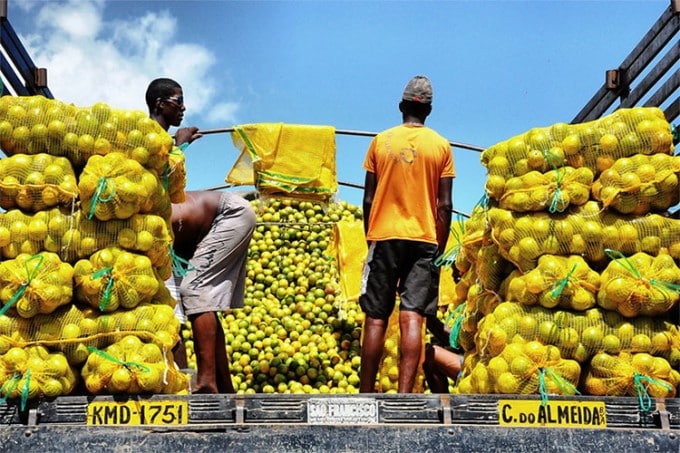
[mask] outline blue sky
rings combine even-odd
[[[427,74],[434,86],[433,112],[426,123],[451,141],[475,145],[484,148],[536,127],[548,126],[559,121],[570,122],[604,82],[605,71],[620,64],[669,5],[669,0],[619,1],[271,1],[152,1],[92,0],[52,1],[8,0],[8,18],[38,67],[47,67],[49,87],[56,98],[84,107],[103,100],[115,107],[146,110],[143,97],[148,82],[159,75],[176,79],[184,87],[187,109],[184,125],[195,125],[202,129],[226,128],[238,124],[272,122],[334,126],[338,129],[377,132],[401,122],[397,102],[406,83],[414,74]],[[221,185],[238,154],[228,134],[211,134],[194,143],[187,151],[188,189],[200,189]],[[454,202],[456,209],[469,213],[483,193],[486,172],[477,152],[453,148],[458,176],[454,183]],[[363,184],[362,163],[370,138],[337,136],[338,181]],[[360,206],[362,190],[342,186],[337,197]]]

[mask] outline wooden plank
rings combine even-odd
[[[680,72],[676,71],[673,75],[662,84],[660,88],[656,91],[652,97],[645,102],[645,106],[658,106],[662,104],[666,99],[670,98],[671,94],[677,90],[680,86]],[[677,118],[677,114],[672,118],[667,117],[667,120],[672,121]]]
[[[669,122],[677,121],[680,116],[680,98],[676,98],[664,111],[666,117]]]
[[[677,43],[654,67],[637,85],[621,103],[619,108],[625,108],[634,106],[652,89],[654,85],[666,75],[680,58],[680,43]],[[655,105],[659,105],[667,99],[665,98]]]
[[[652,54],[657,55],[653,50],[648,50],[648,48],[652,49],[663,48],[673,34],[677,33],[678,27],[678,16],[669,6],[629,55],[628,55],[619,68],[626,71],[633,65],[633,63],[644,55],[648,56]],[[572,123],[579,123],[599,118],[614,102],[619,95],[615,92],[611,91],[607,89],[606,84],[603,84],[597,92],[578,114],[573,118]],[[629,75],[629,82],[635,78]]]
[[[12,67],[3,55],[0,64],[0,69],[3,75],[9,84],[13,89],[17,95],[28,95],[29,92],[24,83],[24,81],[19,78]],[[9,94],[9,91],[3,88],[3,95],[6,90]]]
[[[19,78],[15,75],[12,85],[18,95],[26,95],[41,94],[49,98],[54,98],[48,87],[42,88],[38,88],[34,86],[34,72],[36,66],[24,47],[15,31],[8,21],[4,20],[0,24],[0,43],[13,63],[19,74],[25,81],[20,84],[25,88],[21,89],[15,85],[17,79]],[[5,63],[11,72],[15,72],[3,57],[3,74],[10,78],[5,70]]]

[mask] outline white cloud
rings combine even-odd
[[[239,108],[239,104],[232,102],[225,103],[222,103],[212,106],[206,117],[211,123],[222,126],[220,127],[229,127],[237,123],[237,118],[236,113]]]
[[[201,123],[219,119],[220,123],[233,118],[239,106],[232,102],[220,102],[216,99],[218,83],[210,74],[217,60],[211,50],[193,43],[183,42],[177,37],[178,20],[167,11],[140,11],[130,20],[106,19],[106,2],[99,0],[70,0],[66,2],[32,2],[28,7],[35,19],[35,33],[19,36],[37,66],[47,68],[49,87],[55,98],[80,106],[88,106],[98,102],[105,102],[116,108],[146,110],[144,95],[148,83],[156,77],[171,77],[182,85],[187,96],[188,114],[191,118],[201,117]]]
[[[51,27],[55,28],[54,32],[60,36],[68,38],[76,42],[84,40],[94,39],[99,32],[102,24],[102,19],[103,1],[79,2],[81,1],[70,0],[66,4],[54,3],[47,3],[41,7],[36,19],[36,25],[40,28],[47,27]]]

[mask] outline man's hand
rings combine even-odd
[[[177,129],[175,133],[175,144],[178,146],[184,143],[191,143],[195,140],[203,136],[199,131],[197,127],[191,126]]]

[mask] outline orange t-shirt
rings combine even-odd
[[[377,183],[369,218],[367,239],[372,241],[396,239],[414,240],[437,244],[436,225],[436,210],[439,178],[456,177],[451,147],[448,141],[432,129],[424,126],[403,124],[376,134],[370,145],[364,163],[364,169],[375,174]]]

